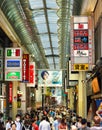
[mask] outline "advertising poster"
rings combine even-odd
[[[38,86],[40,87],[44,86],[42,87],[49,87],[56,86],[61,87],[62,85],[62,71],[53,71],[43,70],[39,70],[38,73]]]

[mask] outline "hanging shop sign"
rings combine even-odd
[[[79,71],[79,70],[83,71],[88,70],[88,64],[74,64],[74,70]]]
[[[74,30],[74,37],[78,37],[76,36],[80,37],[79,36],[83,37],[81,36],[86,37],[88,36],[88,30]]]
[[[22,60],[18,59],[6,59],[5,62],[5,68],[10,69],[18,69],[22,67]]]
[[[27,83],[27,86],[34,87],[35,85],[35,62],[30,62],[29,65],[29,83]]]
[[[88,24],[84,22],[81,22],[79,19],[78,23],[74,23],[74,29],[80,29],[80,30],[84,29],[88,29]]]
[[[88,64],[74,64],[74,70],[77,71],[83,71],[88,70]]]
[[[21,58],[22,57],[22,53],[21,48],[6,48],[5,51],[5,58],[11,58],[9,59],[16,58]]]
[[[29,82],[29,54],[23,54],[22,65],[22,82]]]
[[[88,50],[74,50],[74,56],[80,56],[78,57],[82,56],[85,57],[83,56],[88,56]]]
[[[22,71],[18,70],[5,70],[5,80],[8,81],[21,81],[22,79]]]
[[[73,46],[73,50],[88,50],[88,43],[74,43]]]

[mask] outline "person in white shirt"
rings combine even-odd
[[[39,130],[51,130],[50,125],[50,124],[47,120],[46,122],[46,117],[44,115],[43,118],[39,125]]]
[[[11,129],[11,125],[12,119],[11,117],[8,117],[8,122],[6,124],[6,130],[10,130]]]
[[[21,117],[18,113],[16,116],[15,125],[16,123],[16,130],[22,130],[22,125],[20,121]]]

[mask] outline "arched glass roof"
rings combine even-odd
[[[25,46],[31,55],[33,55],[36,62],[38,62],[38,68],[60,69],[62,69],[66,68],[66,63],[68,59],[66,58],[66,54],[68,54],[69,56],[70,50],[70,16],[72,15],[73,5],[73,1],[78,1],[76,0],[3,0],[5,1],[0,0],[1,9],[9,21],[21,40],[21,44]],[[40,66],[39,64],[40,61]]]

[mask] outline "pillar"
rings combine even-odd
[[[14,81],[13,84],[13,96],[12,109],[12,117],[14,121],[15,119],[15,117],[17,113],[17,89],[18,85],[19,85],[17,81]]]
[[[87,111],[86,113],[87,109],[87,99],[86,92],[85,79],[85,72],[79,72],[79,78],[78,91],[78,115],[83,117],[86,118],[87,114],[86,115]]]

